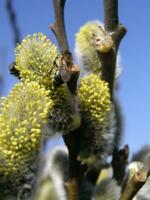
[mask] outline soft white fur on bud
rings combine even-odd
[[[45,162],[42,175],[40,178],[36,196],[35,200],[50,200],[48,199],[55,200],[67,200],[67,194],[64,187],[64,182],[68,173],[68,153],[67,148],[66,148],[62,146],[58,146],[49,152],[45,158]]]
[[[97,20],[93,20],[95,21],[90,21],[88,22],[80,28],[79,32],[76,34],[75,49],[75,54],[78,64],[81,68],[81,76],[88,72],[100,73],[101,71],[101,64],[97,54],[97,50],[95,45],[94,44],[93,39],[93,35],[98,36],[101,40],[102,41],[106,39],[101,37],[107,37],[106,34],[108,35],[108,34],[104,29],[104,24]],[[121,67],[120,60],[120,55],[119,53],[117,57],[116,72],[115,77],[118,78],[121,72],[121,70],[120,65]],[[102,31],[102,35],[101,33]]]
[[[110,178],[108,178],[103,180],[98,184],[96,185],[93,195],[92,200],[118,200],[120,196],[121,190],[121,189],[117,184],[117,183],[114,179]]]

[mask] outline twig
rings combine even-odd
[[[65,29],[64,14],[64,9],[66,0],[53,0],[54,9],[55,13],[55,20],[54,24],[51,25],[51,29],[55,35],[57,39],[60,49],[61,52],[58,61],[59,59],[58,65],[57,63],[58,71],[54,79],[55,80],[57,80],[58,81],[54,83],[54,85],[59,86],[64,83],[67,83],[67,85],[71,93],[74,94],[76,90],[78,76],[80,71],[78,67],[77,66],[73,64],[72,58],[72,54],[70,52],[68,43]],[[64,73],[67,78],[65,81],[63,75]]]
[[[114,43],[113,48],[109,51],[105,53],[101,53],[101,52],[98,53],[100,60],[100,61],[102,64],[102,78],[108,83],[112,100],[113,100],[113,91],[114,85],[115,71],[116,63],[117,51],[119,47],[121,40],[125,34],[126,33],[126,29],[121,25],[119,24],[118,11],[118,0],[104,0],[104,20],[105,30],[112,35],[112,38]]]
[[[19,29],[17,24],[16,15],[14,9],[13,10],[12,0],[6,0],[6,7],[9,17],[11,25],[13,30],[14,36],[14,43],[15,45],[20,42],[20,34]]]
[[[116,57],[115,53],[113,49],[112,49],[106,53],[104,53],[98,52],[98,54],[102,67],[102,76],[101,76],[103,80],[105,80],[108,84],[111,96],[111,99],[113,99],[113,95],[114,81],[115,68],[116,62]]]
[[[143,167],[131,177],[123,191],[122,196],[121,194],[120,200],[132,200],[132,199],[137,193],[146,182],[148,178],[150,171],[150,156],[148,155],[145,160],[143,164]]]
[[[129,149],[128,145],[125,145],[124,148],[123,148],[119,150],[118,151],[115,147],[113,154],[112,164],[113,170],[113,178],[117,181],[118,185],[122,185],[125,175],[126,166],[128,162]]]
[[[56,59],[55,64],[56,62],[57,71],[56,75],[54,78],[54,86],[59,86],[64,83],[66,83],[71,93],[71,94],[75,95],[76,91],[77,82],[79,74],[79,70],[78,66],[74,65],[72,55],[69,49],[65,28],[64,16],[64,12],[65,0],[53,0],[54,9],[55,13],[55,23],[50,26],[52,30],[55,35],[59,45],[60,50],[60,54],[58,58]],[[77,149],[79,140],[77,131],[73,131],[75,132],[72,132],[67,135],[63,136],[63,138],[65,142],[69,152],[69,163],[70,169],[69,180],[68,180],[66,185],[68,190],[69,198],[71,200],[77,200],[79,195],[78,192],[78,184],[82,174],[84,174],[84,170],[82,168],[80,163],[77,159]]]
[[[68,191],[70,198],[73,194],[73,197],[68,200],[70,200],[74,199],[76,196],[76,200],[79,198],[78,195],[78,190],[80,186],[79,183],[81,182],[85,172],[87,168],[87,166],[85,165],[81,165],[81,163],[77,160],[78,148],[80,139],[80,135],[78,131],[79,130],[75,130],[67,135],[63,136],[64,140],[69,152],[69,180],[67,181],[68,187],[66,188],[70,189]],[[76,191],[76,195],[74,192],[71,191]]]
[[[104,0],[104,22],[106,31],[111,32],[115,30],[117,25],[118,25],[119,20],[118,17],[118,0]]]
[[[59,44],[60,50],[63,51],[69,50],[69,47],[66,35],[65,27],[64,22],[64,8],[66,0],[53,0],[54,9],[55,15],[55,20],[56,20],[54,24],[51,25],[51,29],[54,33],[56,37]]]

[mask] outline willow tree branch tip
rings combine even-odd
[[[53,24],[50,26],[57,39],[59,46],[61,51],[64,51],[69,50],[69,46],[68,43],[65,29],[64,14],[64,9],[66,0],[53,0],[53,3],[55,15],[55,20],[54,24]]]
[[[64,14],[64,9],[66,0],[53,0],[54,9],[55,15],[55,20],[54,24],[51,25],[51,29],[55,35],[58,42],[61,53],[59,61],[59,63],[63,63],[62,64],[61,68],[58,69],[58,73],[56,75],[56,80],[59,80],[55,85],[59,86],[65,82],[66,82],[69,89],[72,94],[74,94],[76,90],[77,82],[78,76],[79,78],[79,73],[80,71],[78,67],[73,64],[72,54],[70,52],[65,29]],[[66,74],[66,77],[69,77],[67,81],[62,80],[64,79],[64,78],[61,72],[62,70],[63,68],[63,74]],[[65,67],[63,66],[64,64],[65,66]]]

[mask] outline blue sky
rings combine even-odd
[[[123,144],[129,144],[131,152],[138,150],[143,144],[150,144],[150,125],[149,121],[150,117],[150,83],[149,85],[150,77],[150,26],[149,22],[150,16],[150,1],[148,0],[143,1],[135,0],[119,0],[119,11],[120,21],[127,27],[128,31],[126,36],[123,40],[120,47],[120,51],[122,59],[122,66],[123,70],[119,81],[120,83],[120,89],[118,94],[122,108],[124,117],[124,131]],[[54,16],[52,4],[52,0],[14,0],[14,7],[17,14],[17,19],[22,39],[28,34],[32,34],[36,32],[41,32],[47,35],[53,42],[57,44],[54,36],[48,26],[54,21]],[[88,21],[98,19],[103,21],[103,13],[102,0],[67,0],[65,10],[66,27],[69,40],[69,44],[73,53],[74,45],[74,36],[81,26]],[[17,80],[13,76],[9,75],[8,68],[8,64],[14,60],[14,50],[12,29],[11,29],[7,13],[5,9],[5,0],[0,0],[0,72],[4,75],[3,95],[7,95],[10,90]]]

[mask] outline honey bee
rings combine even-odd
[[[20,73],[18,69],[17,71],[15,64],[16,66],[15,62],[13,62],[9,65],[9,69],[10,73],[11,74],[19,78],[20,80]]]
[[[66,51],[60,53],[60,55],[55,59],[54,64],[57,70],[55,75],[54,78],[54,82],[53,82],[55,87],[57,87],[64,83],[67,83],[69,80],[71,76],[71,72],[70,74],[69,72],[71,69],[73,65],[73,60],[72,56],[70,52],[66,50]]]

